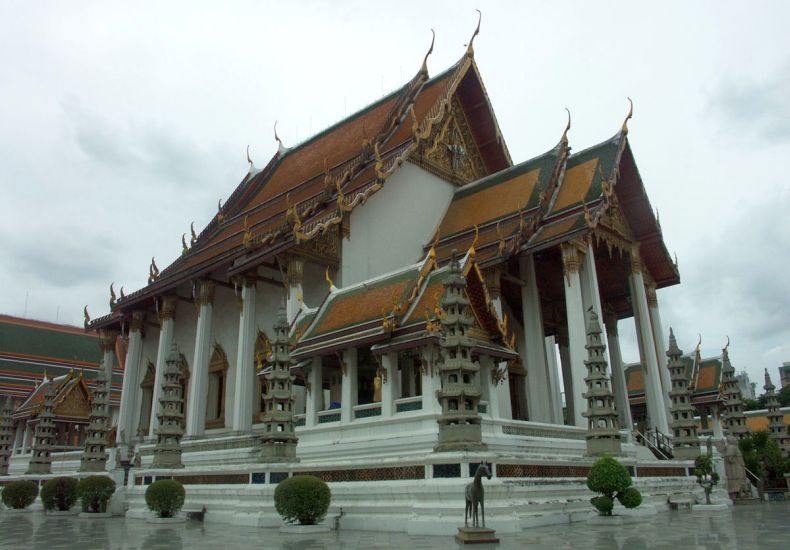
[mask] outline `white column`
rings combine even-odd
[[[484,355],[480,357],[479,364],[480,368],[479,372],[480,380],[480,386],[482,395],[488,403],[487,415],[493,418],[500,418],[499,399],[497,388],[492,379],[492,375],[497,366],[495,359],[489,356]]]
[[[668,365],[668,359],[666,354],[667,348],[664,337],[658,305],[655,285],[650,285],[647,290],[647,297],[648,309],[654,345],[662,388],[662,396],[664,400],[664,405],[666,410],[667,418],[671,418],[671,401],[669,394],[671,387]]]
[[[322,370],[322,361],[321,357],[313,357],[308,377],[308,394],[306,398],[305,427],[309,427],[318,425],[317,417],[317,413],[323,409],[323,393]]]
[[[522,352],[522,361],[527,371],[528,416],[530,420],[540,422],[550,422],[550,413],[551,405],[546,363],[542,311],[535,272],[534,258],[531,254],[519,257],[519,265],[522,282],[521,294],[525,348]]]
[[[398,356],[397,352],[390,352],[382,355],[381,360],[381,367],[383,376],[381,397],[382,417],[390,417],[396,412],[394,400],[400,396],[400,379],[398,369]]]
[[[210,341],[212,326],[214,286],[213,281],[200,281],[196,299],[199,310],[196,328],[195,346],[192,372],[190,374],[190,383],[187,413],[186,437],[200,437],[205,434],[206,412],[208,393],[208,373],[209,363],[212,351]]]
[[[563,384],[564,392],[564,398],[567,420],[563,419],[568,425],[574,425],[574,400],[570,398],[572,387],[572,373],[569,346],[566,335],[560,338],[558,346]],[[562,405],[562,400],[560,404]]]
[[[669,428],[662,393],[660,377],[652,334],[641,263],[638,250],[633,250],[632,255],[632,272],[630,278],[630,283],[632,294],[632,301],[637,329],[645,383],[645,393],[649,422],[648,429],[657,429],[665,434],[669,434]]]
[[[290,256],[287,259],[287,266],[286,271],[288,294],[286,308],[288,322],[292,323],[301,309],[303,296],[302,286],[303,280],[303,259]]]
[[[31,439],[30,426],[29,421],[25,421],[25,425],[23,434],[22,447],[22,454],[27,454],[30,448],[30,437]]]
[[[102,356],[101,367],[103,370],[108,381],[108,391],[111,391],[112,381],[112,371],[114,360],[114,352],[116,339],[118,335],[118,332],[109,330],[101,330],[99,334],[100,340],[100,347],[102,351]]]
[[[724,438],[724,434],[721,422],[720,411],[718,408],[714,408],[711,412],[711,416],[710,416],[713,435],[713,438],[719,440]]]
[[[357,352],[356,348],[348,348],[343,351],[342,356],[343,365],[341,365],[342,375],[341,398],[341,423],[350,423],[353,419],[353,407],[357,404],[358,386]]]
[[[510,396],[510,379],[508,375],[508,371],[507,362],[499,362],[498,367],[495,360],[494,365],[505,373],[501,382],[494,387],[497,394],[498,408],[492,414],[500,418],[513,419],[512,406]],[[504,315],[501,296],[501,272],[498,268],[490,269],[485,272],[485,282],[489,292],[498,319],[502,322],[504,321]]]
[[[14,455],[20,454],[22,450],[22,446],[24,434],[24,429],[21,422],[18,422],[15,426],[14,443],[12,453]]]
[[[124,373],[120,406],[118,416],[116,442],[119,447],[125,447],[123,454],[128,449],[128,445],[135,439],[135,435],[133,426],[134,408],[140,388],[138,380],[141,360],[142,344],[142,332],[145,313],[141,311],[134,311],[132,317],[129,334],[129,342],[126,357],[124,363]]]
[[[160,333],[157,351],[156,368],[156,374],[153,387],[151,413],[149,423],[148,438],[155,438],[155,429],[157,425],[160,406],[160,399],[162,390],[163,376],[166,365],[166,358],[170,350],[174,333],[174,323],[176,311],[177,298],[173,295],[164,297],[160,306],[159,318],[160,322]]]
[[[434,364],[440,354],[438,346],[431,351],[431,346],[427,346],[421,350],[421,361],[422,365],[421,372],[422,402],[422,411],[432,413],[441,413],[441,406],[438,399],[437,393],[441,387],[441,382]]]
[[[633,429],[633,423],[631,415],[630,406],[623,366],[617,326],[617,319],[616,315],[612,313],[608,313],[605,317],[605,325],[609,347],[608,347],[611,370],[611,375],[614,394],[621,428],[631,430]]]
[[[584,364],[587,355],[585,346],[586,340],[585,318],[579,270],[580,266],[579,249],[577,245],[564,243],[561,247],[564,271],[564,282],[568,331],[570,368],[569,381],[572,387],[565,386],[565,395],[569,413],[568,418],[571,425],[586,427],[588,422],[582,415],[586,408],[582,394],[587,390],[584,380],[586,376],[586,368]],[[571,417],[571,408],[573,413]]]
[[[239,322],[238,345],[234,395],[234,406],[232,427],[234,432],[250,432],[252,428],[252,421],[254,394],[256,389],[254,348],[256,336],[255,313],[256,290],[254,277],[245,277],[242,292],[242,307]]]
[[[559,378],[559,371],[556,354],[556,341],[554,336],[549,336],[544,339],[547,362],[550,402],[551,404],[551,417],[550,422],[554,424],[563,424],[562,406]]]

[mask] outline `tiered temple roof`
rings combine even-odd
[[[14,411],[14,420],[23,419],[39,416],[43,408],[48,389],[53,386],[53,415],[60,420],[86,420],[90,417],[92,394],[82,372],[78,373],[72,370],[66,374],[55,378],[45,378]]]
[[[99,347],[99,340],[94,333],[87,333],[80,327],[45,322],[0,315],[0,394],[27,399],[46,374],[58,379],[74,370],[78,373],[84,371],[89,381],[88,386],[92,388],[95,371],[100,368],[102,353]],[[113,379],[110,404],[117,405],[120,401],[123,372],[121,365],[116,361],[113,367]]]

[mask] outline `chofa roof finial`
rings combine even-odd
[[[630,105],[629,110],[629,111],[623,123],[621,131],[624,135],[628,133],[628,129],[627,125],[628,121],[632,118],[633,114],[633,102],[629,96],[628,99]]]
[[[475,37],[479,34],[480,30],[481,17],[482,17],[481,11],[478,9],[478,23],[476,28],[469,42],[467,49],[467,55],[472,58],[474,55],[473,42]]]
[[[435,33],[434,29],[431,29],[432,36],[432,40],[429,49],[425,55],[420,71],[422,73],[426,75],[428,74],[427,61],[428,57],[430,56],[433,51],[435,39]]]
[[[274,132],[275,140],[277,141],[278,145],[278,151],[281,155],[282,154],[288,150],[288,148],[284,146],[284,145],[277,132],[277,127],[278,121],[275,121],[274,126]]]
[[[568,133],[571,128],[571,114],[570,110],[566,107],[565,109],[568,115],[567,122],[566,126],[561,139],[561,143],[566,144],[568,143],[568,136],[567,138]]]

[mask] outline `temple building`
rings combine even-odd
[[[186,492],[224,521],[262,525],[274,521],[273,511],[239,491],[201,494],[205,485],[270,485],[295,472],[308,472],[332,482],[404,482],[387,490],[392,500],[404,499],[402,512],[383,511],[391,502],[361,504],[363,483],[345,493],[344,527],[431,532],[450,499],[417,494],[439,478],[466,478],[483,459],[492,465],[495,478],[580,477],[589,469],[586,442],[590,428],[598,431],[646,483],[641,489],[649,500],[651,478],[664,480],[655,500],[665,505],[667,491],[691,492],[690,462],[658,460],[631,438],[633,422],[618,338],[618,322],[635,322],[642,366],[638,373],[647,425],[669,436],[671,387],[657,291],[680,281],[638,170],[628,137],[631,110],[599,144],[572,153],[569,123],[558,131],[554,148],[514,164],[474,58],[474,36],[458,62],[432,78],[427,71],[428,52],[419,71],[399,89],[304,142],[288,148],[275,133],[278,149],[262,169],[253,164],[207,225],[183,242],[183,253],[162,270],[152,258],[147,286],[113,301],[110,313],[85,323],[105,341],[128,340],[123,388],[115,436],[121,462],[129,471],[129,517],[143,514],[142,488],[158,475],[171,476],[191,486]],[[515,508],[495,490],[485,512],[503,528],[518,530],[528,507]],[[158,459],[166,435],[168,451],[181,457],[170,469]],[[587,499],[573,499],[563,510],[583,505]],[[429,491],[451,491],[451,485],[439,483]],[[262,445],[285,445],[275,453]],[[515,490],[527,501],[527,486]]]

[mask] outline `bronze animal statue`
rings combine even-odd
[[[465,527],[468,527],[468,520],[471,515],[473,527],[480,527],[480,523],[478,520],[478,504],[480,509],[482,520],[482,527],[485,527],[484,498],[484,491],[482,481],[483,476],[490,480],[492,476],[488,466],[482,462],[477,469],[473,481],[465,486]]]

